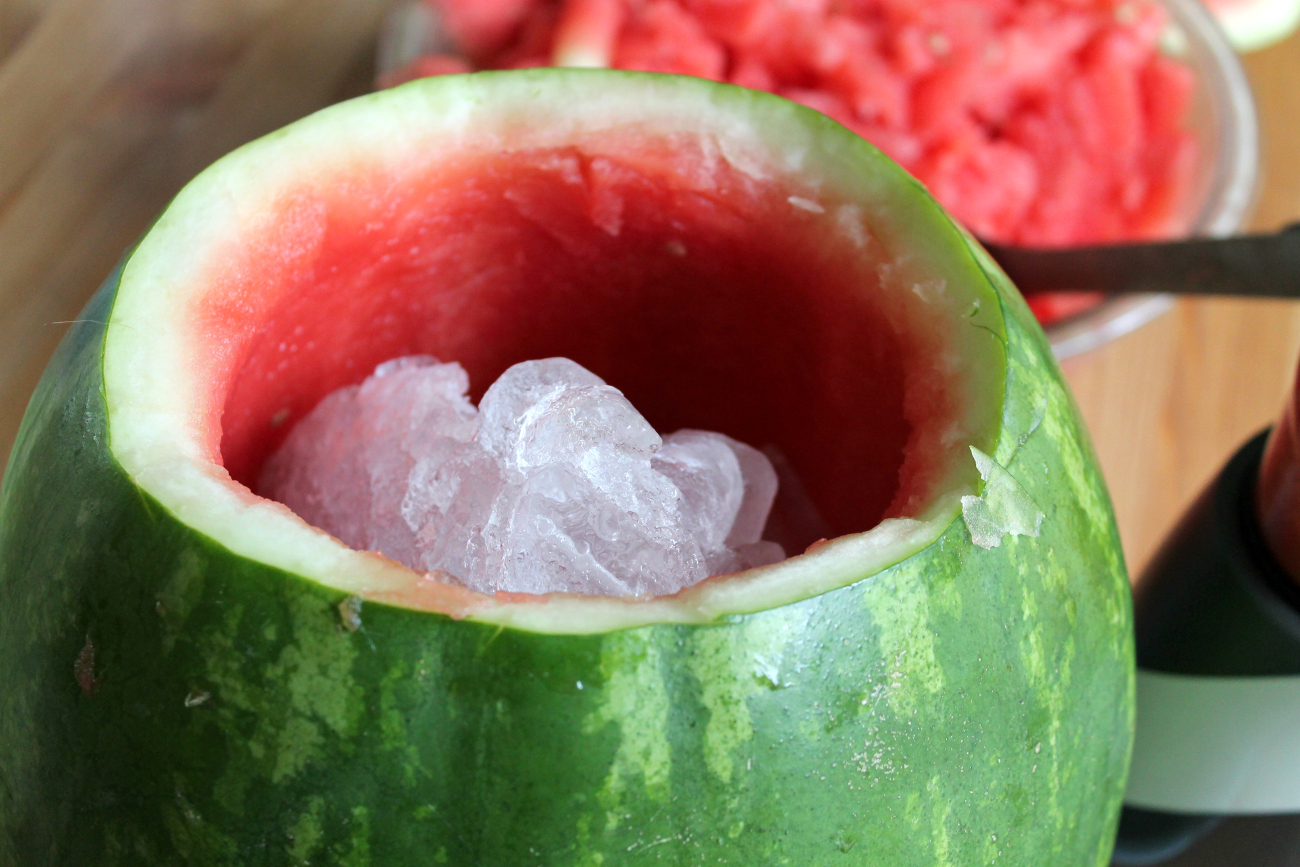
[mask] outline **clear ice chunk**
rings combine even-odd
[[[653,469],[649,460],[660,447],[661,438],[620,392],[567,358],[520,363],[506,371],[486,393],[481,404],[484,445],[499,457],[511,489],[494,510],[491,526],[499,552],[472,567],[472,585],[490,585],[500,579],[512,590],[537,593],[556,590],[634,595],[668,594],[681,588],[680,576],[690,576],[688,584],[706,576],[703,554],[687,529],[679,494],[672,482]],[[544,585],[536,567],[539,561],[549,582]]]
[[[477,411],[466,395],[469,379],[460,365],[441,365],[431,357],[413,356],[381,364],[366,382],[334,391],[296,425],[279,450],[265,463],[258,488],[351,547],[378,551],[393,559],[408,563],[416,553],[415,535],[401,514],[401,505],[417,456],[433,457],[449,451],[457,442],[471,441],[478,429]]]
[[[687,513],[691,515],[691,530],[704,550],[721,549],[732,529],[744,496],[744,482],[736,455],[721,435],[703,431],[683,430],[665,437],[662,448],[651,459],[651,467],[674,483],[684,499]]]
[[[530,410],[549,396],[572,386],[604,386],[604,380],[567,358],[552,358],[515,365],[507,370],[486,392],[480,406],[484,424],[480,441],[485,449],[504,460],[513,458],[510,453],[519,442],[521,429]]]
[[[762,452],[741,442],[718,434],[735,453],[744,483],[744,492],[741,505],[726,540],[727,545],[734,548],[742,546],[759,544],[773,505],[778,486],[778,479],[773,465]],[[784,559],[783,551],[779,559]]]
[[[514,365],[489,388],[477,410],[467,398],[468,377],[462,367],[415,355],[385,363],[364,383],[334,391],[297,425],[263,470],[258,490],[352,547],[376,550],[417,570],[442,570],[475,590],[537,593],[564,592],[625,596],[669,595],[708,576],[776,563],[786,555],[778,544],[760,539],[777,489],[777,475],[763,453],[720,434],[685,429],[662,439],[619,391],[569,359],[553,358]]]

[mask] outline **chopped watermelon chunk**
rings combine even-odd
[[[614,54],[616,68],[693,75],[714,80],[723,80],[726,72],[727,58],[723,46],[711,36],[700,22],[673,0],[650,0],[630,16]]]

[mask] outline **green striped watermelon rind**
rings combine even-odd
[[[987,449],[1045,513],[1039,537],[1008,536],[994,549],[978,548],[950,506],[926,545],[894,548],[899,562],[870,562],[838,586],[751,613],[718,613],[705,622],[661,622],[585,634],[466,619],[354,598],[352,592],[234,553],[135,483],[111,450],[103,359],[115,331],[120,268],[71,329],[29,407],[0,499],[0,865],[86,864],[597,865],[668,863],[1104,865],[1108,858],[1132,740],[1132,649],[1128,586],[1110,506],[1086,436],[1043,336],[1016,292],[976,245],[943,219],[957,255],[996,292],[997,342],[1006,359],[1001,417]],[[712,88],[732,114],[769,109],[864,160],[889,189],[921,196],[912,182],[848,132],[772,97],[696,82],[671,87]],[[514,79],[535,88],[588,86],[663,87],[661,78],[549,70]],[[862,537],[825,547],[851,560]],[[407,88],[457,88],[446,80]]]

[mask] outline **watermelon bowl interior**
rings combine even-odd
[[[602,71],[534,70],[427,79],[329,109],[225,157],[179,194],[71,331],[31,405],[0,494],[0,676],[15,686],[0,696],[0,864],[640,864],[646,862],[764,864],[1105,864],[1132,742],[1132,649],[1128,586],[1109,503],[1085,435],[1040,328],[997,268],[913,180],[864,142],[819,114],[772,96],[694,79]],[[832,532],[789,560],[653,598],[477,593],[341,543],[250,489],[264,460],[325,393],[362,380],[378,362],[419,352],[463,364],[477,397],[511,363],[567,355],[619,387],[660,431],[696,426],[779,449]]]

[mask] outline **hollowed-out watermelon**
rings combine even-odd
[[[0,501],[0,865],[624,865],[628,864],[1103,865],[1109,851],[1130,747],[1132,654],[1127,583],[1108,501],[1089,446],[1040,330],[1007,280],[913,180],[866,143],[819,114],[772,96],[695,79],[595,71],[542,70],[429,79],[329,109],[227,156],[183,190],[71,329],[29,409]],[[776,566],[713,579],[668,598],[482,596],[342,545],[244,487],[285,433],[329,389],[361,380],[379,361],[417,352],[463,363],[480,391],[512,362],[568,355],[621,389],[658,429],[714,429],[783,453],[836,537]]]

